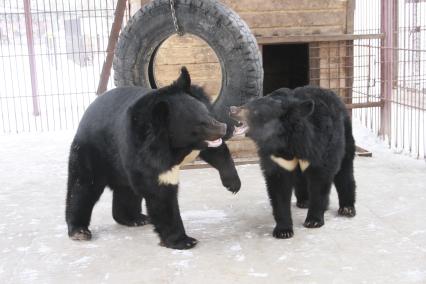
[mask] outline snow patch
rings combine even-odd
[[[189,264],[190,260],[188,259],[184,259],[186,260],[182,260],[174,263],[175,266],[181,268],[189,268],[190,266]]]
[[[171,253],[171,254],[176,255],[186,256],[189,257],[193,257],[193,253],[191,251],[177,250],[173,250]]]
[[[417,230],[415,231],[414,231],[409,235],[414,236],[422,234],[425,234],[426,232],[426,230]]]
[[[287,259],[288,257],[285,255],[283,255],[279,257],[278,260],[279,261],[283,261]]]
[[[30,281],[35,281],[38,277],[38,271],[33,269],[24,269],[19,275],[21,279],[23,279],[25,282]]]
[[[415,271],[410,271],[402,272],[403,275],[409,279],[406,280],[410,281],[417,282],[422,282],[426,281],[426,271],[425,271],[413,270]]]
[[[248,275],[251,276],[257,277],[261,277],[263,278],[268,277],[268,274],[267,273],[263,273],[249,272]]]
[[[48,253],[52,251],[52,249],[44,244],[41,244],[38,250],[39,253]]]
[[[28,247],[18,247],[16,250],[20,252],[25,252],[29,250],[30,249],[29,245]]]
[[[206,211],[198,210],[193,210],[191,211],[186,211],[181,214],[183,220],[187,222],[203,224],[214,224],[221,223],[226,217],[227,216],[224,211],[220,210],[204,210]]]
[[[70,265],[85,266],[87,265],[91,262],[92,258],[93,257],[86,256],[85,256],[81,257],[81,258],[70,263]]]
[[[240,244],[238,243],[233,245],[229,248],[231,251],[241,251],[242,249]]]
[[[236,256],[235,259],[237,261],[241,262],[245,260],[245,255],[241,254],[240,254]]]

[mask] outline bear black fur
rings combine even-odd
[[[321,227],[324,223],[324,212],[327,208],[330,189],[334,181],[339,199],[339,215],[351,217],[355,216],[355,183],[353,171],[353,162],[355,154],[355,144],[352,132],[351,120],[344,104],[336,94],[329,90],[311,86],[306,86],[292,90],[285,88],[279,89],[264,97],[253,100],[241,107],[231,107],[231,117],[241,123],[240,128],[247,128],[246,135],[254,140],[258,147],[258,152],[261,162],[261,166],[266,182],[276,224],[273,235],[278,238],[288,238],[293,236],[293,228],[290,207],[292,189],[294,186],[298,207],[309,207],[304,226],[310,228]]]
[[[89,225],[93,208],[106,186],[113,190],[112,217],[120,224],[130,226],[139,226],[147,223],[148,217],[141,213],[141,200],[145,198],[149,217],[164,246],[177,249],[185,249],[193,247],[197,241],[186,235],[178,207],[178,165],[194,150],[201,150],[200,157],[219,170],[223,185],[236,194],[241,184],[233,161],[225,143],[215,148],[208,148],[208,141],[215,141],[217,146],[219,139],[225,135],[227,126],[213,118],[209,101],[200,88],[190,85],[190,78],[186,68],[182,68],[182,72],[178,80],[171,85],[157,90],[146,89],[139,87],[122,87],[114,89],[97,98],[89,107],[83,117],[71,146],[69,162],[68,187],[66,201],[66,219],[69,237],[76,240],[89,240],[91,236]]]

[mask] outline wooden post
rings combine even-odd
[[[111,71],[115,48],[118,38],[123,20],[126,7],[126,0],[118,0],[116,8],[115,13],[114,21],[112,25],[110,35],[106,52],[107,54],[106,58],[104,62],[100,78],[100,80],[96,94],[99,95],[103,94],[107,89],[107,87]]]

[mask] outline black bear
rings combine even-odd
[[[310,228],[321,227],[324,223],[324,212],[327,208],[330,189],[334,181],[338,194],[340,207],[338,211],[340,215],[351,217],[355,216],[355,183],[353,171],[353,162],[355,154],[355,144],[352,132],[351,120],[344,104],[336,94],[329,90],[311,86],[306,86],[292,90],[285,88],[279,89],[264,97],[253,100],[241,107],[230,107],[230,114],[233,119],[239,122],[239,127],[234,131],[245,134],[257,143],[261,165],[273,211],[276,224],[273,234],[275,238],[289,238],[293,236],[293,228],[290,207],[292,189],[294,186],[298,207],[309,207],[304,226]]]
[[[199,152],[201,158],[219,170],[222,182],[234,194],[240,189],[241,183],[228,149],[221,139],[226,133],[227,125],[217,121],[213,116],[210,103],[200,87],[191,86],[189,72],[183,67],[180,76],[172,85],[156,90],[147,89],[139,87],[122,87],[114,89],[97,98],[89,107],[83,116],[71,146],[69,160],[68,185],[66,201],[66,219],[69,237],[75,240],[89,240],[91,236],[89,225],[93,208],[106,186],[113,190],[112,216],[117,223],[129,226],[139,226],[147,223],[147,217],[141,213],[141,200],[145,199],[149,217],[164,246],[177,249],[187,249],[196,245],[196,240],[186,235],[179,211],[178,200],[179,166],[190,157],[195,157]]]

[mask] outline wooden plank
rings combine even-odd
[[[284,43],[313,42],[338,41],[345,40],[368,39],[380,39],[384,38],[384,34],[361,34],[357,35],[349,34],[322,34],[320,35],[297,35],[275,36],[261,36],[257,37],[257,42],[260,44],[280,44]]]
[[[372,152],[369,151],[359,146],[356,146],[356,155],[362,157],[372,157]]]
[[[221,88],[222,80],[221,66],[215,52],[209,47],[207,43],[198,37],[193,35],[188,34],[183,36],[173,36],[168,39],[162,44],[157,53],[154,60],[154,76],[157,86],[160,87],[168,85],[176,79],[182,66],[186,66],[191,75],[192,83],[203,87],[205,91],[209,96],[211,101],[214,102],[218,96]]]
[[[265,28],[266,27],[292,27],[296,26],[300,27],[327,26],[341,26],[344,30],[346,22],[346,15],[345,10],[341,9],[342,10],[327,10],[319,11],[315,10],[311,11],[301,11],[293,12],[285,11],[263,12],[244,12],[238,11],[238,13],[252,29],[261,27]]]
[[[347,0],[346,9],[346,34],[352,34],[354,31],[354,23],[355,5],[355,0]]]
[[[187,47],[182,47],[164,48],[160,47],[160,49],[155,58],[155,64],[159,65],[176,64],[176,62],[180,64],[207,63],[214,63],[218,64],[218,59],[215,53],[210,47],[206,46],[194,47],[189,46]]]
[[[205,168],[211,168],[211,166],[203,161],[199,160],[197,160],[189,164],[187,164],[181,167],[181,170],[202,169]],[[235,157],[234,162],[236,166],[242,165],[253,164],[257,164],[259,163],[259,159],[258,157],[254,157],[252,158],[236,158]]]
[[[378,107],[382,107],[384,106],[384,102],[382,101],[380,101],[378,102],[360,103],[346,104],[346,108],[350,109],[361,108]]]
[[[307,10],[330,9],[344,9],[346,4],[346,0],[314,0],[316,1],[308,0],[220,0],[220,1],[234,10],[238,12],[255,11],[278,11]]]
[[[206,81],[210,80],[217,81],[221,81],[221,69],[220,64],[216,63],[205,63],[203,64],[185,64],[194,82],[199,81]],[[169,79],[176,79],[180,72],[180,68],[184,65],[180,63],[175,64],[161,65],[155,66],[154,70],[155,78],[157,82],[167,81],[166,85],[170,83]]]
[[[270,38],[293,36],[304,36],[315,35],[319,36],[323,35],[332,34],[336,35],[340,34],[344,34],[343,27],[341,26],[324,26],[302,27],[298,27],[293,27],[281,28],[277,27],[271,28],[270,27],[266,28],[252,28],[251,30],[254,35],[257,39]]]

